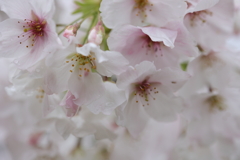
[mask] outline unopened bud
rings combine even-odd
[[[63,35],[65,37],[69,40],[70,40],[70,37],[74,36],[75,37],[77,33],[78,28],[79,30],[80,24],[76,23],[77,24],[67,26],[67,27],[64,32]]]
[[[99,21],[96,26],[92,28],[88,37],[88,42],[95,43],[96,45],[100,45],[102,43],[104,32],[105,34],[103,25],[101,21]]]

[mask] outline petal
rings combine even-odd
[[[124,73],[120,74],[117,78],[117,86],[122,89],[128,89],[129,85],[134,81],[135,81],[138,76],[136,71],[135,71],[133,67],[129,67]]]
[[[33,8],[33,10],[36,14],[37,15],[41,17],[39,18],[43,18],[47,19],[52,18],[53,14],[54,14],[55,8],[54,0],[48,0],[36,1],[32,0],[34,1],[30,1],[31,8]]]
[[[165,86],[169,88],[173,89],[173,91],[176,91],[185,84],[185,82],[191,77],[187,73],[179,69],[178,69],[165,68],[160,71],[159,71],[152,76],[150,77],[149,81],[152,82],[159,82]]]
[[[119,28],[114,29],[111,33],[107,41],[109,46],[110,50],[122,52],[121,53],[131,54],[132,51],[133,53],[135,48],[131,47],[133,46],[138,43],[135,43],[135,42],[139,37],[144,36],[144,34],[141,30],[140,28],[130,25],[125,25]]]
[[[135,68],[129,67],[127,71],[120,74],[118,78],[117,79],[117,86],[122,89],[128,89],[130,84],[135,82],[142,81],[152,74],[156,72],[156,68],[153,63],[146,61],[145,61],[141,63],[140,64],[135,66]]]
[[[140,103],[136,103],[134,98],[133,100],[130,100],[123,110],[125,118],[125,125],[124,125],[128,130],[133,137],[137,137],[145,127],[147,123],[149,118],[148,117]]]
[[[105,95],[103,96],[89,104],[88,105],[87,107],[95,114],[97,114],[101,112],[105,114],[110,114],[114,109],[120,105],[125,101],[126,101],[126,97],[125,96],[124,91],[117,88],[116,84],[114,84],[110,82],[104,82],[105,92],[101,94]]]
[[[101,12],[101,16],[104,23],[108,28],[114,28],[123,24],[128,24],[130,23],[131,13],[134,6],[134,2],[133,1],[125,0],[119,0],[115,1],[103,0],[101,3],[100,9],[99,9]]]
[[[96,63],[97,69],[98,72],[102,75],[110,77],[110,76],[114,75],[118,75],[124,71],[126,70],[128,63],[127,59],[124,58],[119,52],[109,51],[102,51],[94,54],[99,55],[98,57],[97,55],[97,62],[100,59],[105,59],[105,61],[99,61],[99,63]],[[100,56],[104,58],[99,58]]]
[[[149,105],[145,105],[144,109],[148,114],[151,117],[158,121],[162,121],[167,122],[176,120],[176,114],[174,108],[178,108],[177,105],[178,105],[174,100],[172,97],[169,97],[164,94],[164,92],[162,93],[160,87],[157,87],[157,90],[161,91],[159,92],[158,93],[153,95],[155,99],[153,99],[149,98]]]
[[[155,27],[145,27],[141,28],[142,31],[150,37],[152,41],[157,42],[162,42],[167,46],[171,48],[175,47],[174,46],[174,43],[177,36],[177,31],[170,30],[166,29],[163,29]]]
[[[171,21],[179,20],[183,19],[185,11],[186,11],[187,5],[184,1],[180,0],[149,0],[153,5],[151,8],[151,10],[146,10],[146,14],[147,16],[146,20],[149,24],[153,24],[153,25],[162,27],[163,26],[168,22]],[[157,22],[156,20],[157,18]]]
[[[196,3],[195,0],[188,0],[188,2],[192,4],[192,8],[191,6],[188,10],[188,12],[195,12],[208,9],[212,7],[218,3],[220,1],[218,0],[198,0]]]
[[[64,91],[68,90],[68,82],[72,73],[69,70],[73,68],[69,65],[64,65],[58,68],[53,68],[48,70],[45,79],[46,84],[47,88],[46,90],[47,94],[59,93]]]
[[[83,77],[79,77],[79,75],[75,72],[73,72],[68,82],[69,89],[76,98],[77,99],[73,102],[76,104],[80,106],[84,105],[86,106],[90,103],[99,98],[103,96],[102,91],[103,93],[104,89],[102,78],[96,73],[89,73],[87,76]]]
[[[0,2],[1,10],[8,14],[9,17],[11,18],[15,18],[23,20],[25,19],[29,19],[33,18],[31,16],[31,8],[32,8],[28,0],[10,0],[4,1],[6,0],[1,0]]]
[[[81,47],[77,47],[76,49],[77,53],[82,54],[84,56],[89,56],[91,51],[94,50],[96,50],[97,46],[95,44],[91,43],[88,43],[86,44]]]
[[[23,22],[22,21],[15,19],[8,19],[0,23],[0,29],[1,27],[0,36],[0,56],[9,58],[18,57],[22,56],[30,52],[29,48],[24,47],[28,45],[28,41],[23,41],[21,45],[20,42],[21,42],[21,38],[17,38],[25,31],[23,31],[22,24],[18,23],[18,21],[21,22]]]

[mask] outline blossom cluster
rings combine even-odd
[[[3,67],[0,76],[0,155],[5,160],[75,160],[79,159],[94,160],[200,160],[240,160],[240,44],[240,0],[75,0],[0,0],[0,66]]]

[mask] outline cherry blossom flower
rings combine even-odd
[[[240,95],[239,16],[240,0],[82,0],[78,1],[70,0],[0,0],[0,58],[0,103],[0,156],[5,160],[72,160],[81,159],[116,160],[120,159],[143,160],[213,160],[240,160],[240,153]]]
[[[219,2],[217,1],[211,1],[203,0],[201,1],[197,1],[194,7],[190,8],[184,19],[184,22],[187,28],[191,34],[202,47],[205,48],[210,49],[206,46],[211,46],[211,48],[218,48],[224,46],[226,39],[230,36],[233,31],[233,19],[234,9],[234,5],[232,0],[228,1],[220,0]]]
[[[176,119],[176,114],[177,110],[181,107],[177,102],[175,98],[173,93],[186,81],[187,75],[180,70],[177,70],[169,68],[165,68],[161,70],[157,70],[152,62],[145,61],[137,65],[133,68],[130,67],[127,71],[123,73],[118,77],[117,86],[120,88],[125,90],[128,101],[123,104],[119,109],[118,107],[119,124],[125,126],[133,136],[136,136],[144,127],[148,119],[148,115],[154,119],[160,121],[172,121]]]
[[[73,94],[75,98],[74,103],[80,106],[84,105],[90,107],[92,102],[100,100],[101,97],[108,95],[107,88],[105,87],[111,87],[103,82],[101,75],[108,76],[117,75],[124,71],[128,62],[120,53],[116,52],[107,51],[103,51],[93,43],[89,43],[81,47],[77,47],[77,51],[73,45],[57,53],[58,57],[54,62],[50,60],[53,64],[52,70],[48,74],[46,78],[48,89],[47,93],[50,94],[55,93],[59,93],[68,90]],[[117,92],[120,92],[120,90],[112,86],[111,88]],[[100,113],[98,111],[91,110],[95,113]],[[119,105],[118,102],[113,104],[116,106]],[[115,100],[119,99],[116,95]],[[96,105],[103,105],[101,104],[95,104]],[[106,101],[104,105],[108,103]],[[55,58],[55,56],[51,58]]]
[[[58,44],[58,39],[57,35],[55,31],[55,25],[51,18],[54,12],[53,1],[41,1],[41,3],[37,1],[29,0],[19,0],[15,1],[12,0],[8,1],[1,1],[0,5],[2,10],[7,13],[10,18],[0,23],[1,29],[1,35],[0,40],[1,44],[0,48],[1,56],[3,57],[16,58],[15,62],[19,68],[26,69],[42,59],[56,48]]]
[[[120,26],[124,24],[130,24],[140,26],[144,26],[150,24],[157,25],[155,26],[160,26],[164,25],[168,22],[174,20],[182,19],[183,15],[186,10],[187,6],[185,2],[181,0],[125,0],[119,0],[115,1],[111,0],[104,0],[101,2],[101,6],[100,8],[102,19],[105,25],[109,28],[114,28],[118,26]]]
[[[197,56],[197,51],[195,47],[193,42],[184,26],[180,23],[176,22],[172,22],[161,28],[156,27],[152,26],[144,27],[137,27],[129,25],[126,25],[113,31],[110,36],[108,40],[108,44],[110,49],[112,50],[121,52],[130,62],[133,66],[145,60],[153,62],[157,68],[169,67],[167,66],[179,67],[179,58],[185,56],[183,57],[190,56]]]

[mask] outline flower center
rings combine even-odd
[[[138,10],[136,14],[136,16],[140,16],[142,18],[142,22],[144,22],[144,20],[147,16],[146,11],[148,8],[148,6],[152,7],[154,5],[152,4],[147,0],[134,0],[135,2],[134,10],[135,9],[137,9]],[[149,10],[150,11],[152,11],[151,7]]]
[[[42,103],[44,97],[45,91],[43,89],[39,88],[37,90],[38,92],[36,96],[36,97],[39,101],[39,103]]]
[[[136,84],[135,85],[134,95],[136,99],[136,103],[141,103],[143,107],[144,106],[149,105],[149,104],[151,100],[155,100],[154,95],[155,94],[159,93],[159,92],[156,87],[156,83],[150,83],[146,80],[145,80],[140,83]]]
[[[82,77],[84,75],[86,76],[90,71],[91,70],[95,70],[96,68],[95,62],[96,58],[95,58],[93,53],[89,53],[91,54],[88,56],[84,56],[80,54],[76,53],[70,55],[66,58],[71,60],[67,60],[66,63],[72,64],[70,65],[74,68],[76,67],[78,68],[80,72],[79,76]],[[72,69],[70,70],[68,70],[72,73],[74,70]],[[83,74],[81,73],[84,72]]]
[[[222,109],[223,111],[226,107],[224,103],[224,99],[220,96],[218,95],[214,95],[210,97],[205,101],[208,103],[208,104],[210,108],[209,108],[211,112],[214,108],[215,108],[221,111]]]
[[[163,42],[156,42],[152,41],[150,37],[147,35],[146,35],[142,37],[144,42],[143,41],[142,48],[146,48],[147,49],[146,54],[147,56],[150,52],[150,54],[155,54],[156,57],[158,57],[157,53],[156,55],[156,52],[161,51],[161,43]]]
[[[207,10],[202,10],[204,11],[199,11],[191,13],[188,13],[187,16],[189,17],[191,25],[194,26],[197,21],[202,21],[200,22],[205,23],[206,21],[207,16],[212,16],[213,13],[212,12]]]
[[[45,21],[47,20],[41,19],[32,11],[32,20],[24,19],[25,20],[21,22],[19,21],[17,22],[23,25],[23,33],[17,37],[20,38],[21,38],[20,44],[28,40],[30,40],[30,45],[26,45],[27,48],[31,47],[29,46],[34,46],[38,38],[44,36],[44,30],[46,26],[47,22]]]
[[[144,10],[147,5],[149,4],[148,0],[135,0],[135,8],[137,8],[141,10]]]

